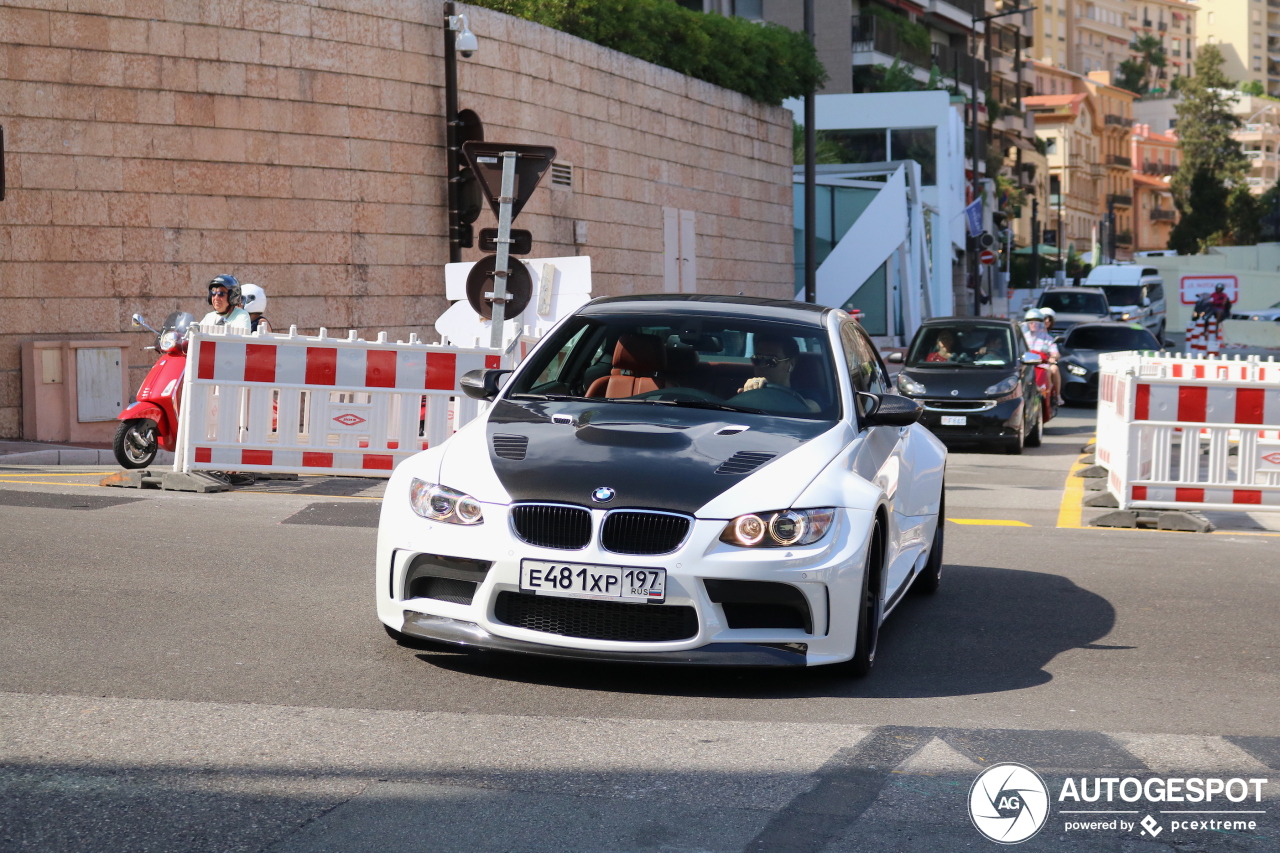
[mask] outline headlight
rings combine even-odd
[[[1254,315],[1250,317],[1250,320],[1257,321],[1263,320],[1262,319],[1262,317],[1258,315]]]
[[[1012,393],[1018,387],[1020,379],[1019,374],[1014,374],[986,389],[984,393],[987,395],[1003,395]]]
[[[741,547],[788,547],[812,544],[822,538],[831,526],[835,516],[835,509],[824,508],[802,510],[790,509],[748,514],[733,519],[726,526],[720,537],[721,541]]]
[[[1066,369],[1073,375],[1081,377],[1087,376],[1088,372],[1083,366],[1068,362],[1066,364]]]
[[[1122,313],[1120,319],[1123,320],[1127,320],[1131,319],[1132,315],[1127,312]]]
[[[171,329],[162,333],[159,339],[158,346],[158,350],[165,353],[173,353],[179,350],[182,344],[175,331]]]
[[[899,373],[897,379],[898,388],[903,394],[917,396],[923,395],[927,392],[924,385],[912,379],[904,373]]]
[[[417,515],[436,521],[464,525],[475,525],[483,523],[482,509],[480,503],[472,496],[444,486],[433,484],[414,478],[411,482],[409,495],[411,506]]]

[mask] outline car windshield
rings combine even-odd
[[[1138,350],[1155,350],[1160,348],[1153,335],[1144,329],[1124,327],[1094,326],[1083,326],[1072,330],[1063,345],[1069,349],[1086,349],[1107,352]]]
[[[931,325],[922,327],[917,333],[906,362],[908,366],[964,365],[974,367],[1005,367],[1013,361],[1015,351],[1010,327],[1006,325],[966,324],[957,326]]]
[[[1049,308],[1057,312],[1076,314],[1086,314],[1099,315],[1105,317],[1109,312],[1106,298],[1100,293],[1078,292],[1067,292],[1063,293],[1047,292],[1041,296],[1038,307],[1043,308]]]
[[[1104,292],[1109,303],[1112,307],[1121,306],[1133,306],[1141,304],[1142,294],[1142,285],[1109,285],[1104,288]]]
[[[515,375],[507,398],[512,400],[582,398],[651,405],[679,406],[836,421],[841,414],[833,358],[825,330],[771,321],[704,315],[641,315],[628,313],[613,315],[592,314],[574,317],[562,326]]]

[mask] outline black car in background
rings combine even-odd
[[[1100,288],[1077,287],[1048,288],[1037,301],[1037,308],[1048,308],[1055,311],[1053,329],[1054,335],[1062,335],[1078,324],[1088,322],[1107,321],[1111,319],[1111,310],[1106,296]]]
[[[1059,361],[1063,398],[1070,404],[1093,404],[1098,400],[1098,358],[1101,353],[1132,351],[1152,351],[1162,349],[1155,336],[1140,323],[1100,322],[1080,324],[1074,327],[1059,345],[1060,357]]]
[[[982,317],[955,317],[930,319],[919,327],[904,357],[901,353],[890,354],[888,361],[905,364],[896,381],[901,394],[921,400],[925,406],[920,422],[947,444],[983,444],[1016,455],[1026,446],[1039,447],[1042,435],[1041,406],[1033,371],[1040,358],[1028,352],[1018,326],[1009,319]]]

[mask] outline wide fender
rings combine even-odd
[[[486,416],[482,415],[473,419],[442,445],[443,453],[440,465],[438,483],[470,494],[482,503],[509,504],[513,499],[499,479],[494,469],[490,455]]]
[[[846,423],[840,422],[831,429],[806,442],[783,456],[772,461],[704,505],[696,513],[699,518],[728,519],[750,512],[799,506],[799,499],[822,472],[829,467],[833,458],[845,452],[854,437],[853,429]]]
[[[129,405],[118,415],[117,419],[123,421],[138,419],[150,419],[163,431],[167,431],[167,417],[161,407],[146,401],[137,401]]]
[[[912,424],[903,439],[901,479],[908,487],[900,489],[895,500],[894,509],[899,515],[911,517],[937,514],[942,493],[947,455],[947,449],[927,428],[919,424]]]
[[[861,435],[847,445],[821,471],[803,491],[792,505],[800,508],[839,507],[873,514],[885,500],[885,490],[856,473],[856,460],[866,435]]]

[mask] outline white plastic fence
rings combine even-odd
[[[423,344],[412,335],[409,342],[388,342],[385,331],[374,341],[360,340],[354,331],[345,339],[331,339],[323,328],[316,337],[288,334],[238,334],[225,327],[202,326],[192,332],[182,394],[174,471],[216,470],[355,475],[386,478],[401,459],[442,442],[481,411],[484,404],[464,395],[458,381],[469,369],[513,367],[520,340],[504,351]]]
[[[1113,353],[1101,356],[1096,461],[1108,470],[1108,488],[1123,509],[1164,508],[1231,510],[1280,509],[1280,362],[1255,356],[1226,358],[1168,354]]]

